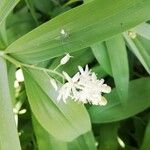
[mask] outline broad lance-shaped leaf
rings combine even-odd
[[[117,1],[111,0],[95,0],[89,3],[84,4],[69,11],[64,13],[57,17],[40,26],[19,39],[13,43],[7,48],[6,53],[8,53],[17,59],[23,62],[30,63],[35,63],[49,59],[63,54],[66,52],[71,52],[82,49],[91,45],[99,41],[103,41],[117,34],[132,28],[138,24],[147,20],[150,18],[150,12],[149,14],[150,6],[150,0],[121,0]],[[62,29],[64,32],[64,34],[61,33]],[[77,19],[73,18],[77,15]]]
[[[92,131],[90,131],[82,135],[73,141],[69,143],[68,144],[68,149],[71,150],[96,150],[96,146],[95,142],[96,144]]]
[[[141,44],[145,49],[146,52],[149,57],[150,57],[150,40],[144,37],[138,35],[137,37]]]
[[[150,40],[150,24],[148,23],[144,23],[137,26],[137,27],[133,29],[133,31],[145,38]]]
[[[144,47],[146,46],[142,44],[142,42],[137,38],[139,37],[134,37],[133,39],[126,33],[124,33],[124,37],[126,41],[128,46],[130,49],[136,56],[140,61],[148,73],[150,74],[150,52],[148,47],[148,49]]]
[[[55,138],[46,131],[39,123],[33,115],[32,117],[32,122],[34,130],[34,131],[36,138],[38,150],[67,150],[67,143],[62,141],[60,141]]]
[[[132,81],[129,84],[129,95],[125,105],[122,105],[117,94],[116,89],[113,90],[110,94],[106,95],[106,99],[108,100],[108,104],[107,105],[102,107],[98,106],[93,106],[89,108],[89,112],[91,117],[91,121],[94,123],[105,123],[117,121],[122,120],[126,118],[130,117],[145,110],[145,109],[149,108],[150,104],[150,79],[148,76],[147,78],[143,78]]]
[[[141,150],[148,150],[146,149],[150,147],[150,119],[149,121],[146,128],[144,136],[142,145],[140,149]]]
[[[0,0],[0,27],[2,22],[3,22],[10,12],[16,5],[19,1],[20,0]]]
[[[9,88],[8,77],[7,72],[7,68],[6,63],[4,59],[0,57],[0,70],[1,68],[0,75],[0,149],[3,150],[21,150],[20,143],[19,144],[19,139],[17,130],[14,117],[12,104],[10,91]]]
[[[15,96],[15,90],[14,85],[15,77],[16,67],[12,64],[8,62],[7,61],[7,66],[8,70],[7,68],[8,73],[8,77],[9,85],[10,93],[13,106],[15,105],[15,99],[16,101]]]
[[[46,131],[38,122],[34,116],[32,116],[32,120],[35,134],[36,135],[36,139],[38,147],[39,150],[46,150],[50,149],[55,150],[86,150],[96,150],[95,141],[94,137],[92,133],[92,131],[90,131],[82,135],[76,139],[71,142],[64,142],[59,140],[55,138]]]
[[[109,58],[112,71],[112,75],[113,75],[116,87],[116,89],[118,93],[120,100],[124,103],[126,101],[128,94],[129,75],[128,61],[126,48],[124,40],[122,36],[120,35],[118,35],[106,41],[106,43],[108,55]]]
[[[107,50],[107,48],[105,42],[99,42],[97,43],[96,43],[91,46],[92,50],[93,53],[95,57],[104,70],[109,74],[112,75],[112,71],[111,67],[110,60]]]
[[[100,125],[100,132],[99,130],[100,134],[99,139],[98,138],[99,144],[99,150],[117,150],[118,146],[117,136],[118,132],[119,124],[117,123],[112,123],[108,124],[104,124]]]
[[[86,110],[82,104],[79,104],[71,100],[66,103],[68,104],[66,104],[62,101],[58,103],[57,100],[58,92],[55,91],[50,82],[50,79],[47,73],[38,70],[32,69],[23,68],[23,70],[25,78],[25,84],[29,102],[31,109],[39,123],[43,126],[42,127],[55,137],[64,141],[70,141],[85,133],[90,130],[91,127],[90,122],[89,116]]]

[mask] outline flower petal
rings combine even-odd
[[[80,76],[79,72],[75,74],[72,79],[73,82],[77,82],[78,81]]]
[[[64,75],[67,81],[71,81],[71,77],[65,72],[63,70],[63,75]]]
[[[106,84],[103,84],[101,87],[101,91],[104,93],[110,93],[111,91],[111,87]]]
[[[81,74],[85,73],[84,72],[83,68],[80,66],[78,66],[78,68]]]
[[[104,106],[108,103],[107,102],[106,98],[102,96],[100,101],[99,104],[100,105]]]

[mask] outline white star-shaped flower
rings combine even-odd
[[[98,78],[97,80],[96,74],[90,70],[89,69],[87,65],[86,64],[85,70],[80,66],[78,67],[79,71],[78,73],[73,76],[73,78],[72,78],[65,72],[63,72],[64,75],[67,81],[61,88],[59,92],[58,100],[63,99],[63,100],[65,103],[69,96],[70,97],[76,101],[84,103],[89,103],[95,105],[105,105],[107,104],[107,100],[102,96],[102,93],[110,93],[111,91],[111,87],[106,84],[104,84],[104,79],[99,80]]]

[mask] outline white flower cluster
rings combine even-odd
[[[107,104],[107,100],[102,96],[102,93],[110,93],[111,91],[111,87],[106,84],[104,84],[104,79],[98,80],[95,73],[90,71],[87,64],[85,70],[80,66],[78,67],[79,71],[79,72],[75,74],[72,78],[65,72],[63,72],[63,74],[65,77],[67,81],[59,90],[58,100],[59,102],[62,99],[66,104],[66,100],[70,97],[76,101],[78,101],[84,103],[89,103],[95,105],[105,105]]]

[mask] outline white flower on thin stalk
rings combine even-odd
[[[73,78],[69,77],[69,75],[65,72],[63,72],[64,75],[67,81],[60,89],[59,92],[58,100],[62,100],[61,99],[65,102],[70,97],[76,101],[84,103],[89,103],[95,105],[105,105],[107,104],[107,100],[102,96],[102,93],[110,93],[111,91],[111,87],[106,84],[104,84],[104,79],[99,80],[98,78],[97,80],[96,74],[90,70],[89,69],[87,65],[86,64],[85,70],[80,66],[78,67],[79,71]]]

